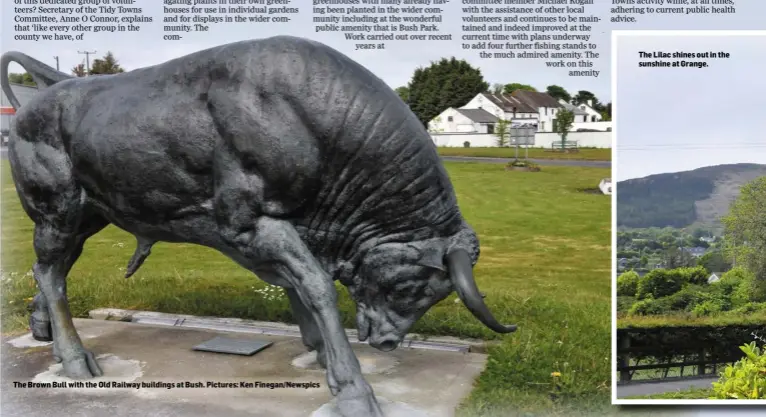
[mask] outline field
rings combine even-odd
[[[577,152],[566,153],[562,152],[553,152],[540,148],[529,148],[528,153],[528,158],[533,159],[557,159],[578,160],[611,161],[611,149],[593,148],[582,148]],[[487,157],[504,158],[515,158],[516,154],[516,148],[512,147],[505,148],[491,147],[478,147],[474,148],[454,147],[439,147],[438,151],[440,155],[445,156]],[[518,152],[520,158],[525,157],[525,150],[521,147]]]
[[[508,172],[496,164],[447,163],[464,215],[477,231],[482,243],[482,254],[475,271],[479,288],[487,294],[487,303],[501,322],[519,324],[519,331],[501,337],[484,328],[457,300],[454,294],[431,310],[412,332],[497,339],[499,343],[490,349],[487,368],[476,382],[474,391],[461,408],[460,416],[587,416],[611,414],[619,409],[610,405],[610,285],[610,197],[577,191],[595,187],[602,178],[610,176],[609,169],[558,167],[545,167],[540,173]],[[73,315],[85,318],[90,309],[106,307],[279,321],[291,321],[287,300],[278,292],[263,291],[263,282],[215,251],[190,245],[157,244],[142,269],[130,279],[123,279],[124,269],[136,244],[131,235],[111,226],[89,240],[84,253],[70,274],[68,287]],[[3,270],[2,329],[6,335],[25,331],[27,299],[36,292],[30,269],[34,259],[31,243],[32,225],[20,207],[6,162],[2,161],[2,226]],[[354,307],[344,291],[339,304],[347,327],[354,326]]]

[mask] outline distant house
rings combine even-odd
[[[617,269],[618,271],[622,271],[625,270],[628,261],[627,258],[619,258],[617,261]]]
[[[722,276],[722,273],[718,272],[714,272],[708,277],[708,281],[707,279],[708,284],[712,284],[712,283],[720,281],[720,277]]]
[[[600,181],[599,185],[599,189],[601,190],[603,194],[610,195],[612,194],[612,185],[611,178],[605,178]]]
[[[452,110],[484,110],[499,119],[510,120],[512,127],[534,128],[537,133],[546,133],[555,132],[556,126],[556,116],[562,109],[569,109],[574,113],[575,117],[570,131],[574,131],[588,127],[585,123],[593,125],[595,131],[603,131],[608,128],[590,122],[601,122],[601,115],[587,104],[573,105],[557,99],[547,93],[523,90],[517,90],[510,94],[496,94],[485,92],[478,94],[467,103],[458,109]],[[457,126],[450,125],[449,116],[443,113],[429,122],[429,128],[430,132],[447,133],[484,133],[478,130],[473,131],[457,130]],[[464,124],[463,129],[467,129],[467,124]],[[457,117],[452,113],[453,120]]]
[[[712,236],[708,237],[701,237],[700,240],[709,244],[714,242],[716,241],[716,237],[715,236]]]
[[[683,251],[688,253],[692,256],[696,258],[703,256],[707,251],[707,249],[706,248],[698,247],[685,247],[683,248],[679,248]]]
[[[586,123],[590,121],[591,115],[585,110],[575,105],[568,103],[563,100],[559,100],[559,103],[566,109],[572,112],[574,116],[573,122],[577,123],[578,122],[582,123]],[[595,121],[600,121],[600,117],[599,120],[592,120]]]
[[[577,115],[585,115],[585,117],[576,117],[574,122],[598,122],[603,120],[603,117],[600,112],[599,112],[593,108],[593,100],[587,100],[586,102],[571,106],[578,108],[578,113],[574,113]],[[565,103],[562,99],[561,102]]]
[[[448,108],[430,122],[429,123],[429,131],[437,133],[447,132],[450,133],[494,133],[495,124],[499,121],[498,117],[483,109],[462,109]]]

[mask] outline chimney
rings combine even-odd
[[[593,101],[590,99],[586,101],[586,102],[589,107],[593,107]]]

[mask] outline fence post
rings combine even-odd
[[[706,358],[706,353],[704,349],[702,349],[701,351],[700,349],[698,361],[699,362],[701,363],[698,365],[697,374],[701,376],[706,374],[706,363],[705,365]]]
[[[627,368],[630,364],[630,355],[628,351],[630,347],[630,332],[623,332],[622,334],[623,338],[619,338],[619,332],[618,335],[618,341],[619,345],[618,350],[618,366],[622,368]],[[631,377],[630,370],[624,369],[620,371],[620,381],[625,382],[630,381]],[[619,352],[622,350],[622,353]]]

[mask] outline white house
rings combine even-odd
[[[429,123],[429,131],[433,133],[474,133],[489,134],[494,133],[495,124],[499,118],[484,109],[462,109],[448,108]]]
[[[721,274],[713,272],[709,277],[707,281],[708,283],[709,284],[713,284],[712,283],[720,281],[720,275]]]
[[[592,100],[588,100],[584,103],[581,103],[577,105],[567,104],[564,100],[560,100],[560,104],[567,106],[568,109],[570,106],[578,109],[579,111],[578,115],[581,117],[575,117],[575,122],[580,122],[584,123],[591,122],[599,122],[603,120],[601,113],[594,109]]]
[[[611,178],[605,178],[600,181],[599,185],[599,189],[601,190],[603,194],[607,195],[611,195],[612,193],[612,183]]]
[[[555,117],[557,112],[564,108],[556,99],[547,93],[536,92],[524,90],[516,90],[510,95],[516,100],[522,102],[527,106],[533,108],[537,113],[538,123],[538,132],[555,132]]]

